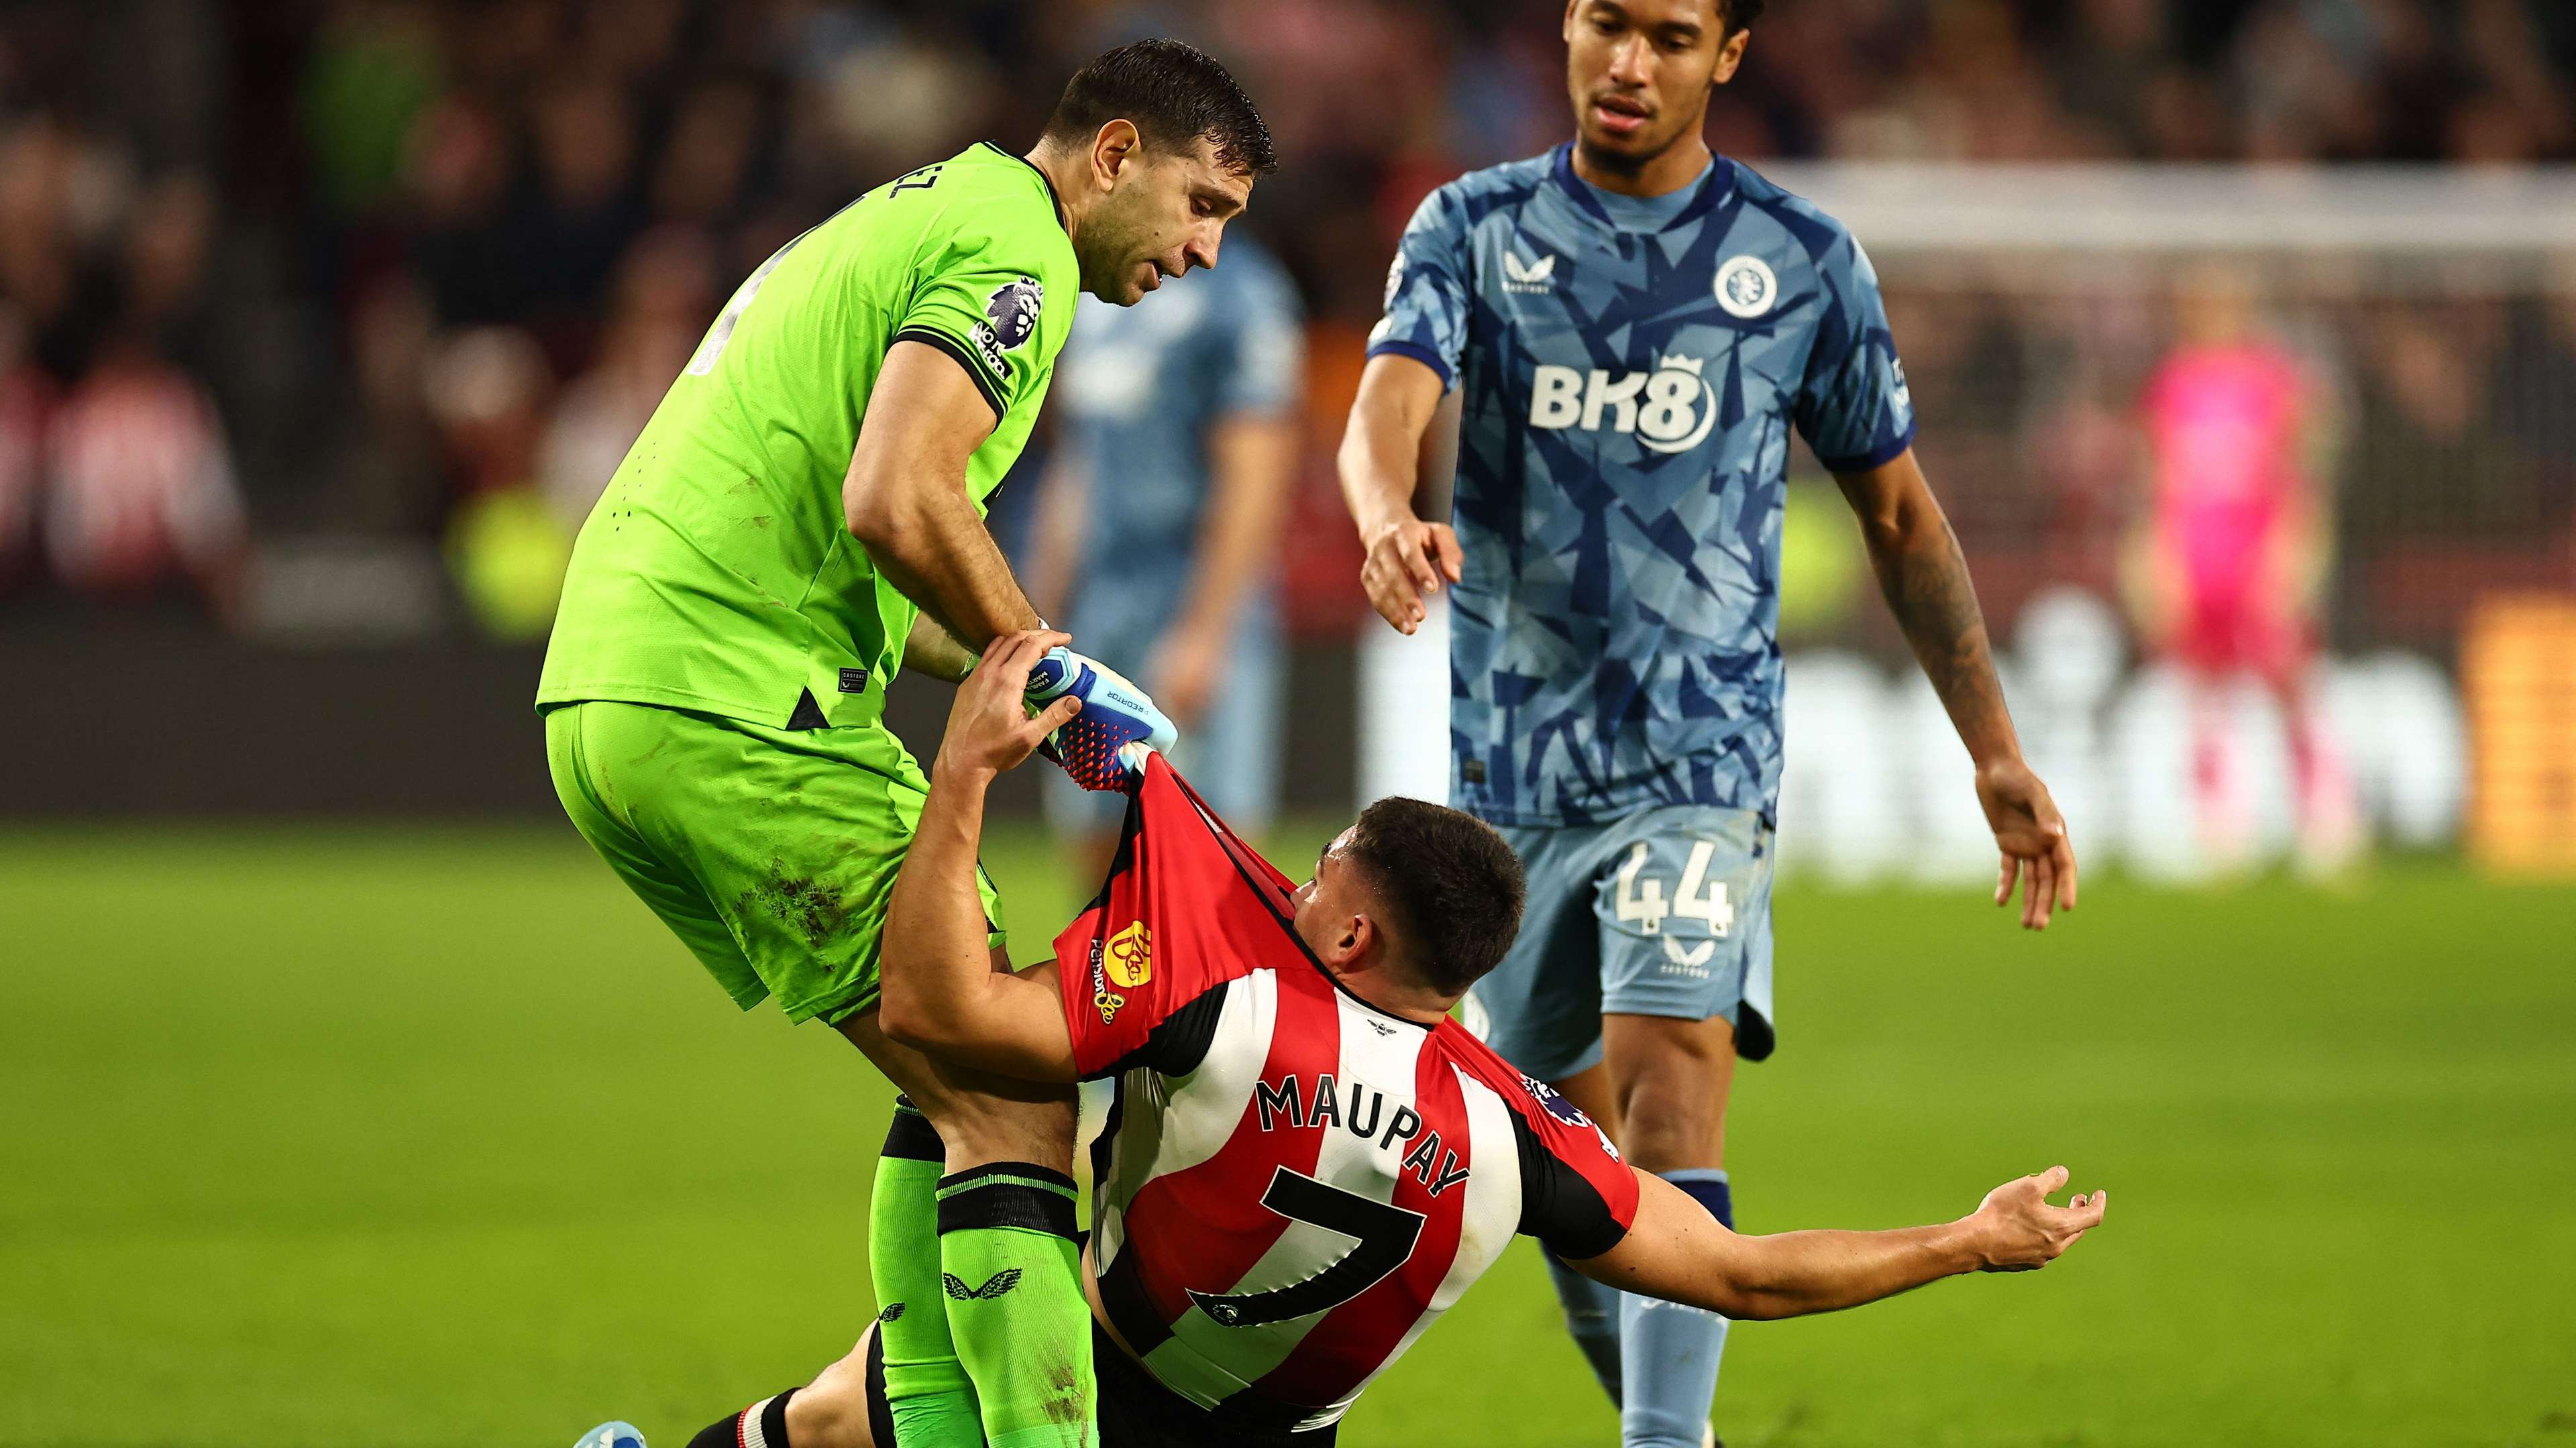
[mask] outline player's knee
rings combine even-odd
[[[865,1345],[831,1367],[787,1401],[786,1414],[789,1441],[796,1448],[875,1448],[870,1428],[866,1389]]]
[[[1723,1112],[1708,1103],[1648,1094],[1630,1102],[1623,1116],[1622,1153],[1627,1160],[1642,1170],[1658,1172],[1723,1165]]]
[[[1719,1166],[1729,1074],[1722,1065],[1690,1051],[1658,1051],[1618,1063],[1615,1097],[1621,1126],[1620,1145],[1624,1156],[1645,1170]]]

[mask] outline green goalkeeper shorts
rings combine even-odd
[[[895,879],[915,832],[929,785],[921,768],[892,733],[878,724],[792,731],[709,715],[625,702],[592,701],[552,707],[545,715],[549,766],[556,791],[577,829],[631,888],[691,949],[742,1010],[774,994],[791,1020],[839,1021],[878,1003],[880,938]],[[979,865],[977,877],[993,945],[1003,942],[998,895]]]

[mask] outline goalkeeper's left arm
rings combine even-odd
[[[1033,630],[998,638],[957,693],[913,840],[896,880],[882,937],[879,1025],[891,1039],[936,1057],[1027,1080],[1071,1082],[1078,1076],[1060,992],[1050,972],[1021,976],[995,969],[976,876],[986,796],[993,778],[1027,758],[1040,741],[1075,719],[1084,706],[1076,697],[1059,697],[1031,715],[1025,703],[1030,669],[1066,636]]]

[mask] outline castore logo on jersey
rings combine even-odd
[[[1534,263],[1523,263],[1517,255],[1506,249],[1503,255],[1506,293],[1537,294],[1552,292],[1553,276],[1557,258],[1554,254],[1543,255]]]

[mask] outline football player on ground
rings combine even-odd
[[[1362,583],[1379,614],[1409,634],[1425,616],[1425,596],[1450,587],[1452,801],[1504,831],[1529,871],[1529,919],[1514,949],[1473,995],[1501,1055],[1600,1118],[1631,1160],[1733,1222],[1722,1125],[1736,1058],[1764,1059],[1775,1045],[1769,907],[1784,665],[1776,637],[1781,524],[1791,432],[1803,437],[1854,507],[1886,599],[1973,760],[1975,788],[2001,852],[2000,905],[2022,877],[2022,923],[2036,930],[2076,902],[2076,863],[2058,807],[2022,758],[1962,554],[1911,450],[1916,424],[1871,264],[1842,225],[1704,143],[1708,98],[1742,63],[1763,0],[1569,0],[1563,20],[1576,139],[1547,154],[1468,175],[1432,193],[1404,233],[1341,453],[1341,482],[1366,552]],[[1621,1412],[1626,1448],[1699,1448],[1727,1324],[1610,1291],[1592,1277],[1552,1263],[1570,1328]],[[1453,523],[1415,515],[1417,464],[1428,426],[1451,388],[1461,393]]]
[[[920,814],[928,780],[881,718],[889,678],[905,665],[957,680],[988,641],[1040,623],[983,524],[984,501],[1029,438],[1080,290],[1123,306],[1190,268],[1216,264],[1222,231],[1274,154],[1250,99],[1213,59],[1175,42],[1145,41],[1104,54],[1073,78],[1038,144],[1024,158],[986,142],[871,191],[779,251],[738,288],[605,491],[575,548],[539,692],[554,785],[576,826],[745,1009],[774,994],[791,1020],[820,1019],[846,1036],[908,1096],[874,1182],[868,1247],[884,1310],[885,1373],[906,1448],[1080,1446],[1093,1438],[1089,1326],[1071,1238],[1029,1229],[1073,1198],[1071,1094],[936,1066],[890,1040],[877,1024],[881,935],[888,899]],[[1006,963],[998,902],[970,860],[989,950]],[[1087,702],[1061,698],[1041,714],[1051,728],[1100,729]],[[1003,1275],[1019,1288],[1007,1296],[952,1298],[942,1283]],[[739,1414],[707,1430],[701,1442],[735,1443]]]
[[[991,969],[975,875],[987,789],[1043,737],[1020,703],[1027,670],[1057,635],[1032,633],[997,642],[959,693],[887,922],[882,1025],[941,1061],[1041,1083],[1112,1077],[1117,1092],[1095,1161],[1094,1226],[1082,1263],[1094,1324],[1103,1448],[1325,1445],[1358,1395],[1496,1260],[1515,1233],[1532,1234],[1594,1281],[1732,1316],[1774,1318],[1853,1307],[1959,1272],[2040,1268],[2104,1218],[2105,1192],[2051,1205],[2063,1167],[2003,1184],[1963,1220],[1907,1230],[1736,1236],[1676,1187],[1630,1166],[1572,1102],[1516,1071],[1448,1016],[1464,990],[1502,957],[1520,918],[1522,867],[1496,831],[1463,813],[1412,799],[1380,800],[1328,846],[1308,883],[1294,886],[1235,837],[1158,755],[1149,757],[1111,879],[1057,941],[1058,959],[1015,975]],[[790,1394],[766,1448],[888,1446],[878,1342],[891,1323],[811,1384]],[[1000,1275],[951,1287],[972,1297],[1014,1290]],[[1048,1199],[1051,1229],[1071,1231],[1071,1203]]]

